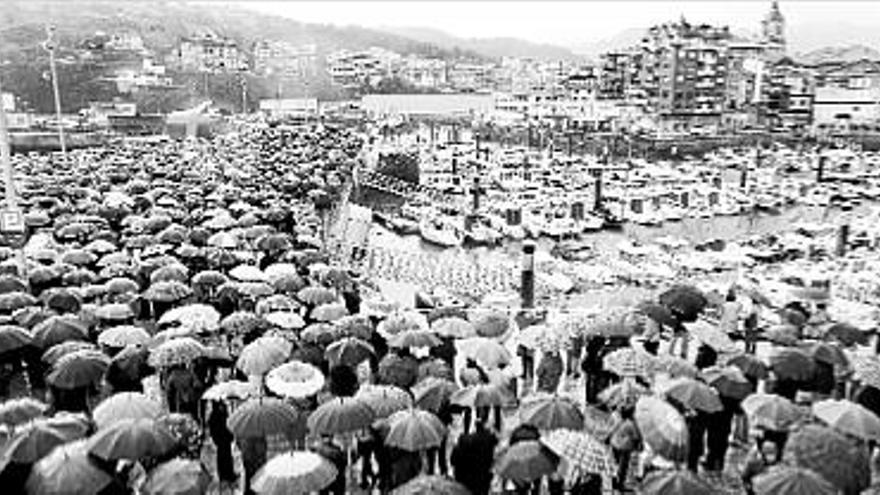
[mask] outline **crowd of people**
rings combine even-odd
[[[597,313],[452,306],[413,294],[414,307],[406,308],[367,289],[366,281],[322,250],[323,213],[341,192],[363,144],[355,132],[329,125],[283,126],[252,123],[212,140],[124,143],[107,149],[74,151],[68,156],[17,155],[15,163],[28,232],[19,247],[0,250],[0,363],[0,421],[4,436],[0,460],[2,486],[11,493],[262,493],[509,493],[594,494],[637,490],[649,494],[710,494],[731,489],[721,473],[742,473],[734,488],[760,494],[859,493],[871,483],[871,453],[880,435],[880,363],[863,329],[828,319],[819,300],[774,307],[753,288],[733,287],[719,300],[691,285],[671,285],[637,305],[609,307]],[[741,466],[729,466],[731,448],[750,449]],[[759,329],[758,312],[772,313],[779,324]]]

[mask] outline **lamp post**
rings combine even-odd
[[[55,59],[55,50],[56,46],[54,38],[55,30],[55,25],[49,25],[46,29],[48,37],[43,46],[49,52],[50,68],[53,88],[55,109],[56,113],[56,122],[62,156],[65,162],[67,159],[65,138],[62,124],[61,111],[61,101]]]

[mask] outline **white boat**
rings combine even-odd
[[[442,217],[436,216],[423,218],[419,225],[421,237],[427,242],[444,247],[456,247],[462,245],[463,237],[461,231],[450,222]]]
[[[605,222],[604,219],[596,215],[589,213],[585,213],[583,218],[577,222],[577,226],[581,232],[593,232],[601,230],[604,226]]]

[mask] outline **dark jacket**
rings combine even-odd
[[[461,435],[451,454],[451,461],[455,474],[455,479],[464,485],[475,495],[487,495],[491,483],[494,455],[498,440],[492,432],[478,425],[476,431],[472,433]]]

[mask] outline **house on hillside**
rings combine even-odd
[[[249,66],[247,56],[241,49],[235,40],[210,33],[183,38],[174,53],[174,65],[181,70],[203,72],[224,72],[247,71]]]

